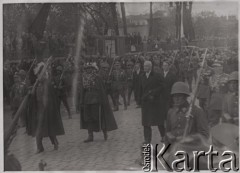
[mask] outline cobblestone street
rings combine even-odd
[[[39,171],[38,164],[42,159],[48,164],[45,168],[46,171],[63,171],[70,170],[68,171],[91,170],[128,170],[133,168],[141,170],[141,167],[135,163],[136,159],[140,158],[140,148],[143,141],[143,129],[141,123],[141,109],[137,109],[135,104],[132,100],[132,105],[128,107],[128,110],[123,110],[123,106],[120,106],[120,110],[114,113],[118,126],[117,130],[109,132],[107,141],[104,140],[102,133],[94,133],[94,142],[88,143],[82,143],[87,137],[87,130],[80,130],[79,118],[79,114],[73,114],[73,119],[68,119],[67,115],[62,105],[62,114],[65,131],[65,135],[61,136],[58,136],[59,148],[57,151],[54,150],[49,138],[44,138],[43,143],[45,150],[43,153],[35,154],[37,149],[35,139],[26,135],[25,128],[20,128],[10,147],[10,151],[18,158],[22,166],[22,171]],[[157,127],[153,127],[153,143],[159,143],[161,138],[158,131]],[[74,112],[74,108],[72,106],[72,112]]]

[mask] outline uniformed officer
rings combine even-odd
[[[213,74],[214,73],[212,68],[208,66],[206,62],[205,63],[203,69],[203,71],[200,76],[200,82],[198,88],[197,97],[199,101],[199,106],[205,111],[207,111],[207,109],[210,97],[210,89],[209,80],[210,78]]]
[[[21,78],[21,74],[18,73],[20,72],[16,72],[14,76],[14,83],[11,89],[10,95],[11,103],[11,108],[13,112],[12,114],[12,118],[14,118],[14,116],[18,109],[20,105],[23,100],[23,99],[27,93],[27,88],[25,84],[23,82]],[[22,125],[26,124],[25,123],[23,119],[22,120],[22,116],[20,119],[23,124]]]
[[[112,88],[115,102],[118,103],[119,101],[119,95],[121,95],[123,99],[124,104],[124,108],[126,111],[127,107],[126,97],[125,93],[126,85],[127,78],[126,80],[126,75],[125,71],[121,68],[121,63],[118,61],[117,60],[114,64],[114,68],[110,78],[112,82]],[[115,111],[119,111],[118,104],[117,105],[114,110]]]
[[[238,71],[235,71],[230,74],[228,81],[228,88],[229,92],[226,94],[225,95],[223,101],[223,121],[235,124],[236,125],[238,125],[239,121],[239,116],[238,105],[239,107],[238,100]]]
[[[104,85],[102,82],[102,80],[99,75],[97,75],[96,71],[96,67],[90,64],[89,64],[85,66],[85,70],[83,74],[81,96],[80,103],[81,107],[80,114],[80,125],[81,129],[87,129],[88,131],[88,138],[84,141],[85,143],[92,142],[94,137],[93,136],[93,132],[99,132],[101,129],[103,132],[104,138],[106,141],[108,137],[107,132],[113,130],[117,129],[117,127],[112,110],[110,107],[109,102],[107,96],[105,92]]]
[[[211,94],[208,111],[209,119],[209,123],[211,127],[219,123],[222,113],[223,96],[226,91],[226,84],[228,77],[228,75],[223,73],[223,67],[219,64],[213,64],[214,68],[214,74],[210,77],[209,81],[211,90]]]

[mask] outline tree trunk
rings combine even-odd
[[[127,29],[126,18],[125,10],[125,6],[123,2],[121,2],[120,4],[121,6],[121,10],[122,16],[123,26],[124,34],[126,37],[127,33]]]
[[[149,37],[153,36],[152,35],[152,31],[153,25],[152,27],[153,23],[153,19],[152,8],[152,2],[150,2],[150,13],[149,26]]]
[[[112,16],[113,21],[113,25],[115,32],[116,35],[119,35],[118,23],[117,14],[116,7],[116,3],[111,3],[110,5]]]

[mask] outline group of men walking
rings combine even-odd
[[[118,111],[122,99],[125,111],[131,103],[131,95],[134,94],[136,104],[136,108],[141,108],[144,143],[151,143],[152,139],[152,126],[157,126],[159,130],[161,138],[161,142],[168,143],[175,143],[185,135],[185,129],[187,125],[186,115],[191,107],[191,122],[189,126],[187,135],[198,134],[204,137],[204,139],[209,140],[210,128],[216,126],[222,121],[238,125],[238,71],[230,72],[227,74],[223,73],[223,69],[224,61],[218,64],[216,59],[211,53],[204,64],[202,64],[204,53],[200,51],[185,51],[183,54],[180,52],[163,53],[159,58],[157,54],[151,58],[146,55],[141,56],[137,55],[129,58],[115,58],[109,63],[106,58],[99,61],[100,62],[81,61],[78,70],[74,72],[79,74],[77,92],[72,95],[76,97],[76,108],[80,115],[80,128],[88,130],[88,137],[84,142],[86,143],[94,141],[94,132],[103,131],[103,136],[106,141],[108,138],[108,131],[117,130],[117,123],[114,117],[113,111]],[[21,70],[14,75],[14,84],[12,88],[11,96],[13,103],[13,116],[19,107],[21,102],[27,94],[30,98],[25,113],[20,117],[22,126],[26,126],[27,134],[36,137],[37,147],[37,153],[43,152],[42,137],[49,137],[56,151],[59,144],[56,136],[65,134],[60,111],[61,102],[63,102],[68,112],[69,118],[71,118],[71,114],[67,98],[66,84],[64,77],[64,67],[60,64],[49,61],[45,62],[41,61],[34,66],[28,71],[34,71],[36,79],[33,83],[28,82],[29,74]],[[196,97],[199,102],[199,106],[189,103],[189,98]],[[196,95],[190,93],[198,87]],[[209,63],[213,58],[215,63],[211,64]],[[198,77],[200,81],[198,85],[197,81]],[[202,73],[198,74],[200,68]],[[33,90],[31,86],[37,87]]]

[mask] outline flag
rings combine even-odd
[[[42,7],[36,17],[33,22],[30,26],[29,28],[29,32],[35,35],[38,40],[40,40],[43,36],[43,35],[45,28],[48,15],[50,10],[51,4],[49,3],[44,3]]]

